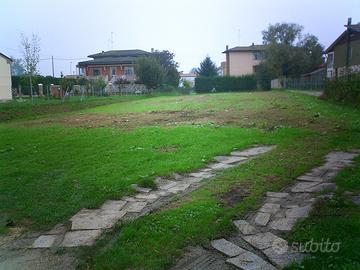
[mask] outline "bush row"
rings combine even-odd
[[[338,101],[360,105],[360,74],[351,74],[351,75],[333,79],[331,80],[327,80],[325,84],[325,89],[324,94],[325,98],[332,99]]]
[[[257,83],[256,79],[254,75],[246,75],[242,76],[228,76],[206,77],[197,77],[195,80],[195,88],[196,92],[201,93],[211,92],[215,90],[217,92],[223,92],[242,91],[255,90],[257,87]]]

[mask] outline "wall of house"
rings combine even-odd
[[[100,71],[100,75],[98,76],[101,76],[105,78],[110,81],[112,78],[112,74],[111,72],[113,67],[117,68],[116,69],[116,76],[120,77],[125,75],[125,67],[133,67],[135,66],[130,64],[126,64],[124,65],[95,65],[87,66],[85,69],[85,75],[90,78],[94,77],[93,72],[94,69],[99,69]],[[127,76],[127,79],[131,80],[135,80],[135,75],[133,76]]]
[[[7,59],[6,59],[1,56],[0,57],[0,100],[10,100],[12,99],[11,80],[11,73],[10,64]]]
[[[249,51],[251,52],[230,52],[229,55],[229,75],[234,76],[238,76],[250,74],[253,74],[253,66],[259,65],[258,64],[262,61],[258,60],[254,60],[253,57],[253,52]]]
[[[337,69],[346,65],[346,58],[347,46],[346,42],[344,42],[334,47],[334,65]],[[350,45],[352,49],[352,54],[349,63],[350,67],[352,65],[359,65],[360,63],[360,39],[351,41]]]

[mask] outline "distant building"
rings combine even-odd
[[[225,75],[238,76],[252,74],[256,71],[256,67],[264,60],[265,52],[266,45],[257,45],[253,44],[249,46],[240,46],[229,49],[226,45],[226,50],[222,53],[226,54],[226,61],[222,63],[223,73]]]
[[[181,84],[181,80],[182,81],[184,80],[189,82],[192,87],[194,87],[195,83],[195,79],[197,76],[197,74],[195,73],[189,72],[191,73],[186,73],[180,72],[180,81],[181,79],[180,83]],[[179,85],[181,86],[183,85]]]
[[[136,78],[134,70],[134,66],[137,58],[150,55],[150,53],[145,51],[135,49],[137,50],[112,50],[95,54],[87,56],[94,59],[93,60],[83,61],[78,63],[77,67],[79,68],[79,74],[84,76],[89,79],[93,79],[101,77],[106,81],[110,81],[113,82],[119,78],[125,79],[129,81],[134,81]]]
[[[347,69],[351,72],[360,72],[360,23],[356,24],[351,24],[351,18],[349,18],[348,23],[345,27],[348,28],[324,51],[327,55],[327,77],[330,78],[345,75]]]
[[[0,54],[0,101],[10,100],[12,99],[11,80],[11,67],[12,59],[1,53]]]

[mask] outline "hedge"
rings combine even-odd
[[[351,74],[351,75],[333,79],[326,81],[325,85],[324,96],[325,98],[352,104],[360,105],[360,74]]]
[[[206,77],[199,77],[195,78],[195,88],[196,92],[200,93],[204,93],[211,92],[214,90],[217,92],[223,92],[242,91],[255,90],[257,87],[257,83],[256,79],[254,75],[245,75],[243,76],[228,76]]]
[[[50,85],[50,84],[59,85],[60,83],[61,78],[55,78],[51,76],[33,76],[32,78],[32,82],[35,87],[37,84]],[[29,77],[27,76],[21,75],[23,76],[12,76],[12,87],[17,89],[20,84],[23,87],[29,87],[30,85]]]

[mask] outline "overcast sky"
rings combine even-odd
[[[176,54],[176,59],[180,65],[180,70],[188,71],[193,67],[197,67],[202,59],[208,55],[219,65],[224,59],[222,52],[227,44],[231,47],[263,42],[261,32],[270,24],[278,22],[293,22],[304,26],[304,31],[316,35],[324,46],[330,45],[344,29],[348,17],[353,17],[353,23],[360,22],[360,0],[325,1],[321,0],[183,0],[105,0],[99,1],[76,0],[1,0],[0,9],[0,52],[16,58],[21,57],[20,33],[30,36],[33,32],[41,38],[41,55],[40,72],[44,75],[51,75],[51,56],[55,57],[55,75],[59,75],[61,70],[64,74],[70,74],[70,69],[74,73],[76,63],[90,54],[111,49],[111,32],[113,32],[113,49],[141,49],[149,51],[153,48],[161,50],[166,49]]]

